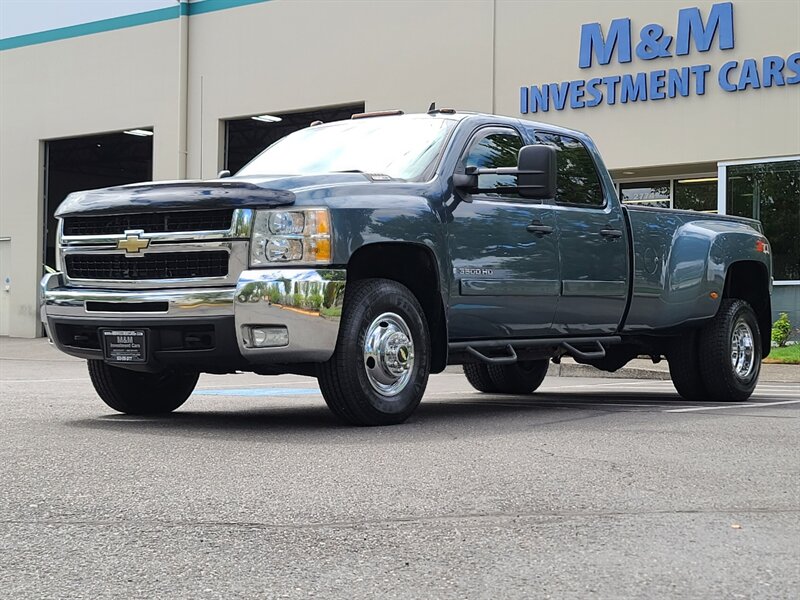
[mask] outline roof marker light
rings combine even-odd
[[[399,110],[391,110],[357,113],[352,115],[350,119],[356,119],[387,116],[392,116],[403,115],[404,113],[403,111],[398,109]]]

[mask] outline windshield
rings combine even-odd
[[[293,133],[273,144],[241,169],[236,175],[302,175],[357,171],[366,173],[387,175],[396,179],[413,180],[420,179],[434,163],[455,121],[446,119],[426,117],[372,117],[307,128]]]

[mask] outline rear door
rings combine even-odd
[[[448,242],[452,262],[454,286],[449,316],[450,339],[503,338],[543,336],[551,332],[560,284],[558,269],[558,253],[555,215],[552,205],[522,198],[513,189],[516,185],[516,177],[512,175],[481,175],[479,186],[487,191],[470,195],[471,202],[460,202],[455,209],[448,227]],[[481,168],[516,167],[518,151],[524,144],[519,132],[512,128],[491,126],[477,130],[464,149],[457,171],[463,173],[469,165]]]
[[[556,223],[559,233],[558,246],[561,280],[561,296],[553,323],[559,333],[573,335],[609,334],[615,332],[623,317],[627,301],[628,277],[628,260],[627,235],[622,210],[612,191],[604,188],[595,160],[585,145],[578,139],[562,134],[537,132],[537,142],[552,145],[557,149],[558,187],[555,201]]]

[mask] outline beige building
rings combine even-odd
[[[120,14],[95,14],[90,7],[62,23],[6,6],[0,47],[0,335],[39,336],[37,285],[46,264],[52,266],[53,212],[69,191],[146,179],[209,178],[225,167],[235,170],[271,141],[316,119],[346,118],[354,112],[392,108],[421,113],[434,100],[438,105],[556,123],[588,132],[597,142],[626,202],[760,217],[772,242],[776,282],[773,308],[786,311],[800,324],[800,71],[800,4],[795,0],[737,0],[717,3],[697,0],[606,1],[554,0],[195,0],[129,0],[103,8]]]

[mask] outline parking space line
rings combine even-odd
[[[245,388],[247,389],[260,387],[269,388],[274,387],[299,385],[305,387],[312,383],[310,381],[295,380],[293,381],[289,381],[271,382],[268,384],[262,386],[257,383],[245,384],[243,383],[231,385],[203,385],[197,388],[199,390],[223,390]]]
[[[766,391],[772,392],[783,393],[793,393],[797,394],[797,397],[800,398],[800,386],[790,387],[786,388],[766,386],[762,385],[758,385],[755,389],[755,393]]]
[[[320,390],[315,388],[286,388],[264,387],[250,387],[248,388],[234,388],[198,389],[193,392],[192,396],[225,396],[258,397],[281,396],[293,396],[316,395],[320,393]]]
[[[632,386],[637,385],[641,387],[664,387],[667,385],[672,386],[671,381],[661,380],[649,380],[645,383],[643,380],[629,381],[624,381],[616,380],[615,382],[586,384],[570,385],[560,385],[553,383],[545,383],[540,389],[550,388],[555,391],[562,389],[595,388],[600,387],[609,387]]]
[[[86,377],[76,378],[67,378],[39,379],[18,379],[20,380],[12,379],[0,380],[0,383],[43,383],[54,382],[77,381],[88,381],[88,374]]]
[[[789,401],[784,401],[764,403],[753,403],[730,405],[721,406],[701,407],[683,408],[666,410],[665,412],[677,413],[714,410],[732,409],[775,406],[777,405],[798,404],[800,400],[787,400]]]

